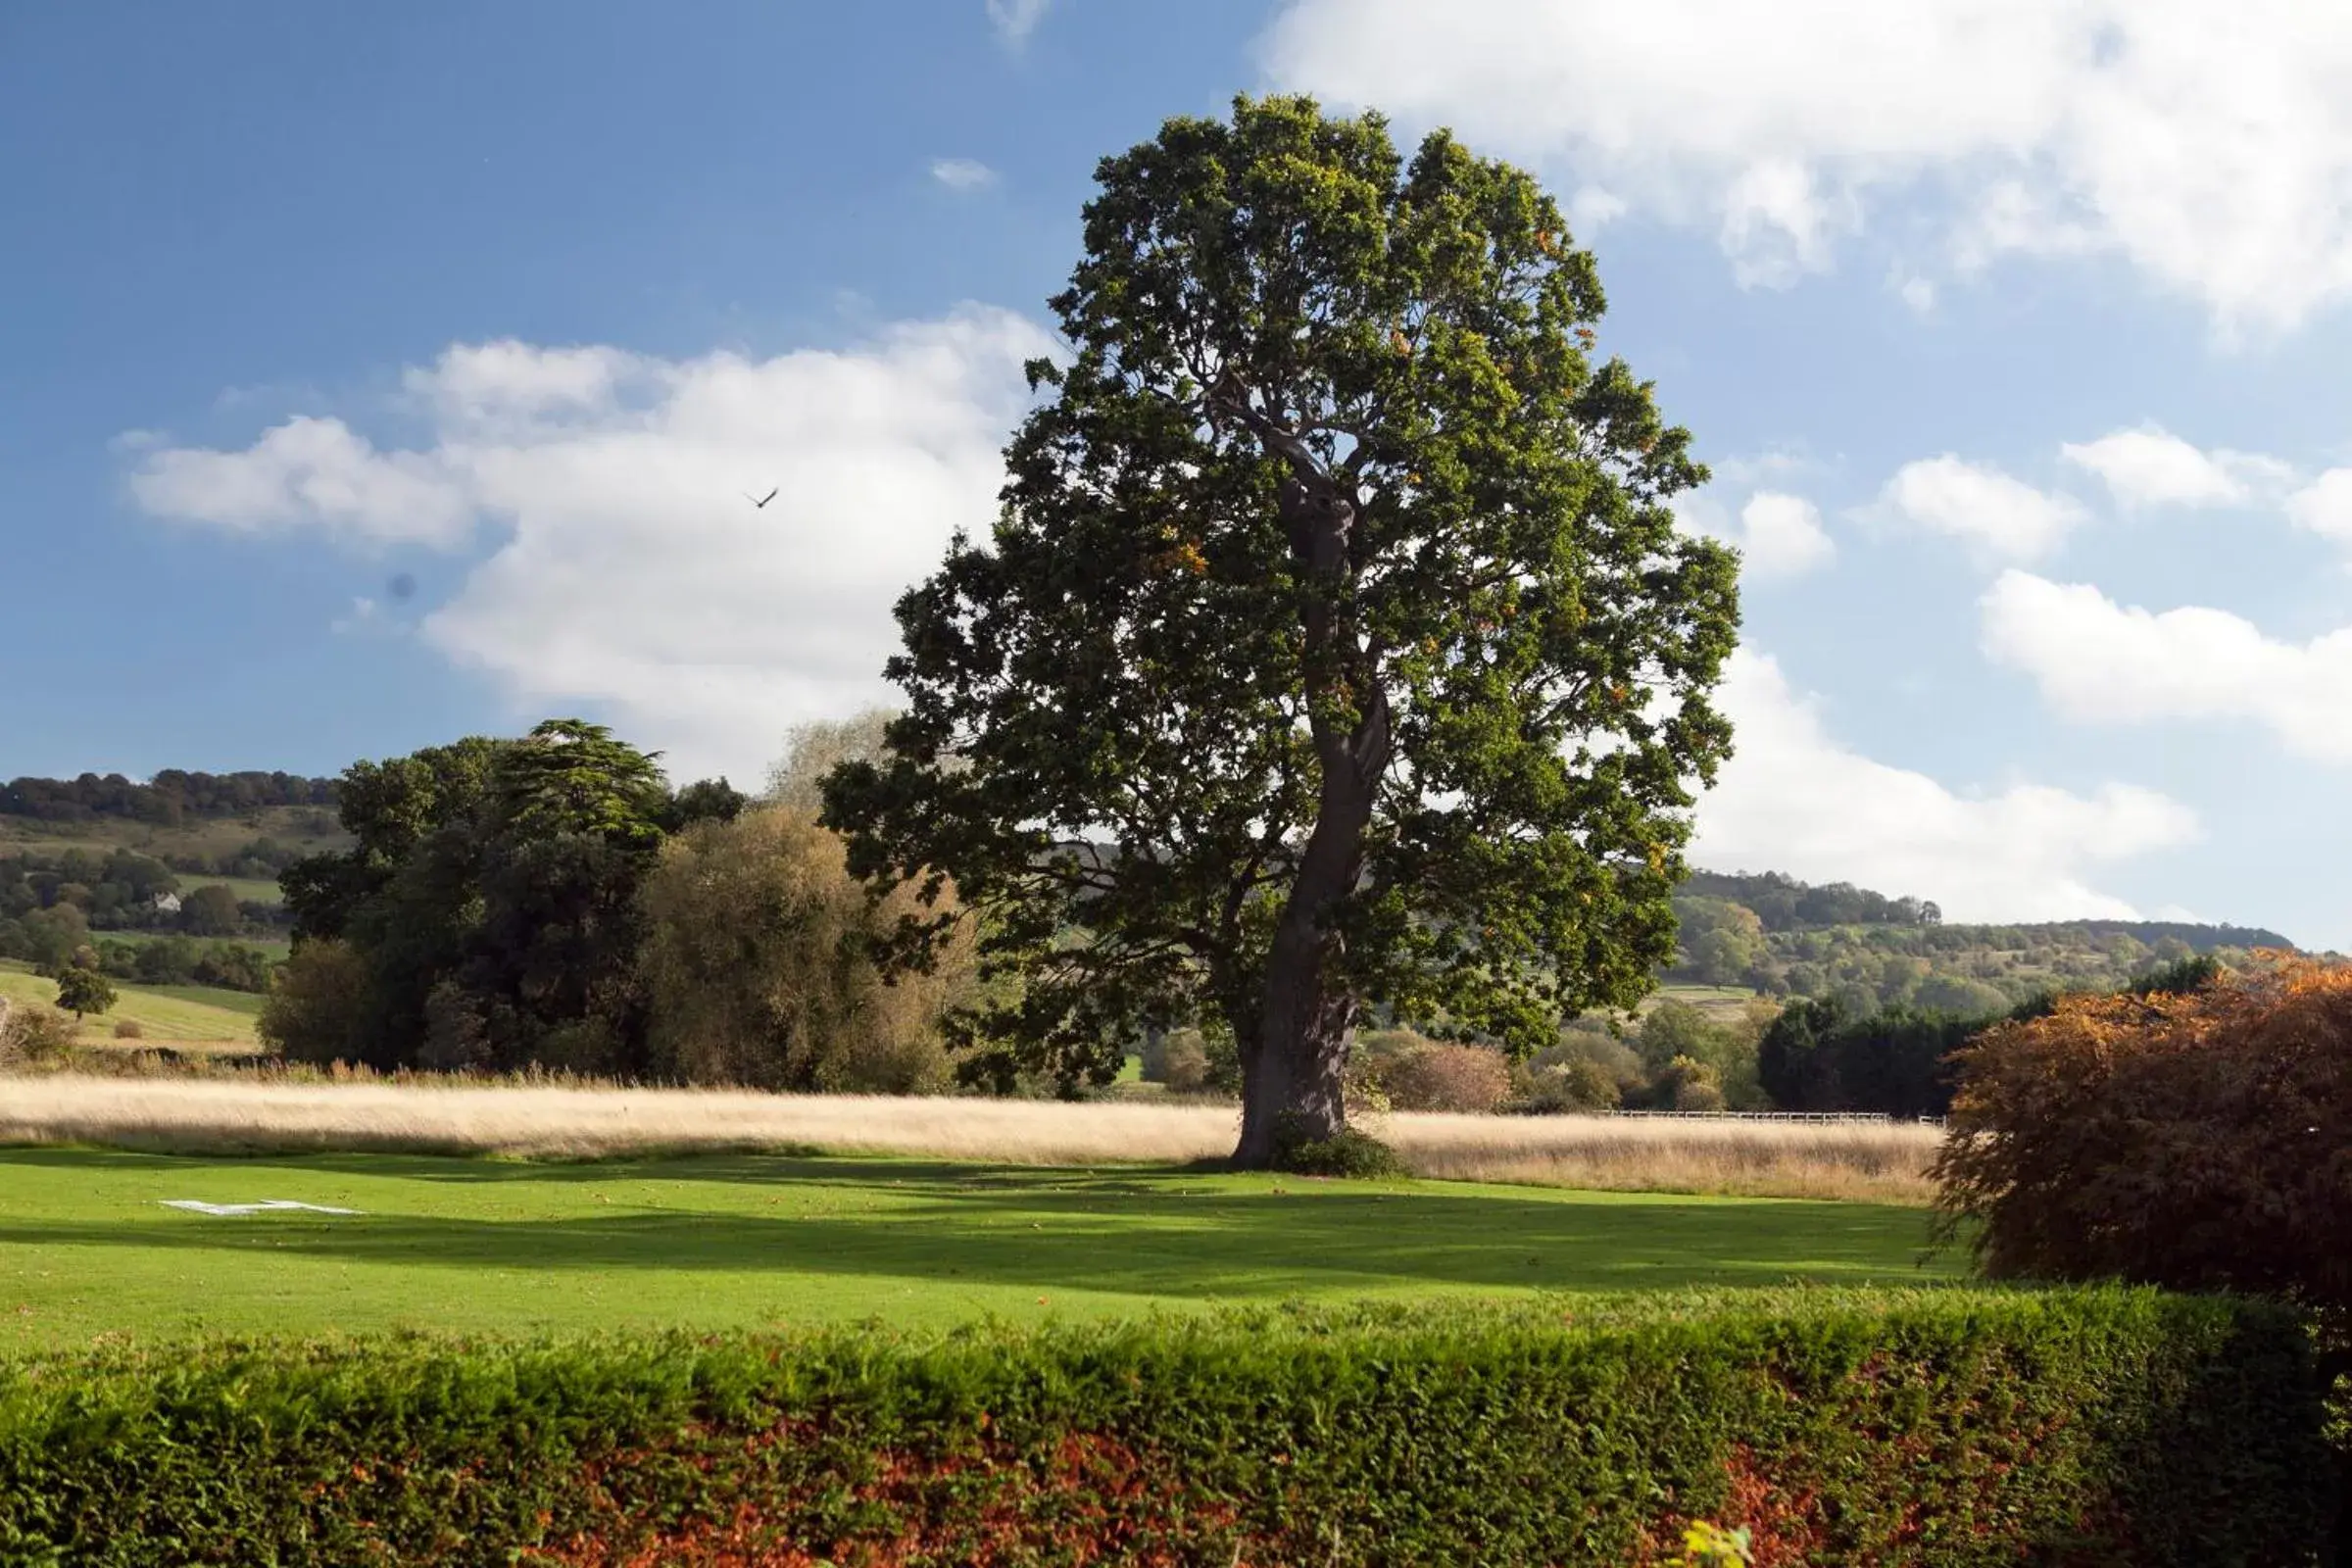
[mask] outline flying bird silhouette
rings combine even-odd
[[[779,492],[780,487],[770,489],[766,496],[755,499],[747,493],[743,493],[746,500],[752,502],[756,509],[763,509]]]

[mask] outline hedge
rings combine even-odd
[[[2278,1565],[2315,1561],[2334,1491],[2318,1381],[2301,1324],[2256,1302],[2107,1289],[2075,1292],[1738,1293],[1450,1309],[1279,1310],[1090,1328],[980,1329],[925,1340],[870,1332],[526,1345],[417,1340],[168,1348],[20,1361],[0,1370],[0,1562],[26,1563],[708,1565],[971,1564],[1634,1564],[1662,1562],[1689,1518],[1752,1529],[1759,1563]]]

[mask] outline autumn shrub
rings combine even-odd
[[[116,1021],[112,1028],[112,1035],[119,1040],[137,1040],[144,1038],[144,1030],[138,1020],[123,1018]]]
[[[66,1060],[76,1052],[79,1030],[77,1021],[58,1008],[37,1004],[14,1004],[0,998],[0,1064],[49,1065]]]
[[[1432,1043],[1389,1061],[1380,1077],[1392,1106],[1397,1110],[1486,1113],[1498,1109],[1511,1096],[1512,1084],[1509,1063],[1499,1052],[1482,1047]]]
[[[871,1330],[765,1337],[686,1335],[542,1345],[431,1339],[130,1348],[0,1362],[0,1561],[129,1568],[165,1563],[483,1565],[857,1564],[957,1568],[972,1564],[1290,1564],[1328,1568],[1570,1563],[1654,1568],[1745,1534],[1755,1563],[1936,1568],[2132,1564],[2136,1568],[2302,1568],[2324,1524],[2319,1387],[2294,1315],[2262,1301],[2100,1291],[1741,1292],[1412,1308],[1283,1309],[1030,1330],[984,1326],[928,1338]]]
[[[1518,1108],[1539,1114],[1603,1111],[1618,1108],[1623,1099],[1618,1081],[1598,1061],[1580,1055],[1542,1065],[1530,1063],[1514,1077],[1514,1102]]]
[[[2061,998],[2044,1016],[1998,1024],[1961,1054],[1948,1142],[1935,1168],[1947,1236],[1964,1229],[1990,1276],[2080,1280],[2109,1276],[2197,1290],[2222,1288],[2287,1295],[2341,1319],[2352,1310],[2352,965],[2273,956],[2183,993]]]

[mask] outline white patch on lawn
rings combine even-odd
[[[165,1206],[216,1216],[240,1216],[266,1212],[303,1211],[335,1215],[355,1215],[363,1212],[355,1209],[320,1205],[291,1200],[268,1200],[245,1203],[216,1203],[192,1200],[160,1200]]]

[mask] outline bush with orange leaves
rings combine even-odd
[[[2185,1289],[2229,1289],[2292,1297],[2344,1325],[2352,1320],[2352,965],[2266,954],[2245,971],[2227,971],[2187,995],[2069,997],[2044,1017],[1997,1024],[1962,1052],[1948,1141],[1935,1167],[1946,1239],[1966,1229],[1988,1275],[2078,1280],[2111,1276]]]

